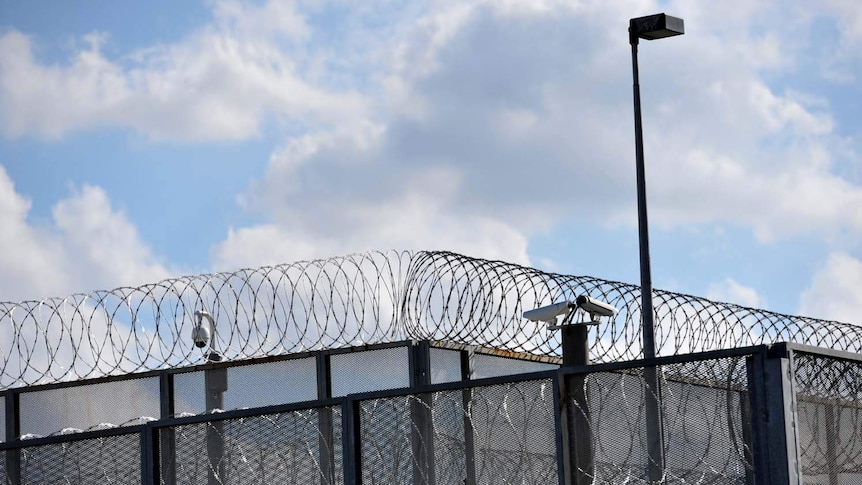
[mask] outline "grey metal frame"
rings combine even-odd
[[[752,466],[746,469],[746,482],[761,485],[802,484],[798,445],[794,367],[794,352],[862,363],[861,355],[792,344],[777,344],[620,362],[568,366],[555,370],[471,380],[469,352],[461,349],[461,381],[436,384],[430,382],[430,350],[435,343],[406,341],[395,344],[313,352],[286,358],[316,357],[318,400],[184,417],[173,417],[173,375],[186,370],[168,370],[146,374],[160,376],[161,419],[146,424],[30,439],[20,440],[20,394],[31,391],[124,379],[120,377],[8,390],[3,393],[5,404],[6,441],[0,444],[0,451],[5,452],[6,484],[21,484],[21,454],[26,448],[105,437],[139,434],[141,446],[141,483],[175,483],[172,454],[174,445],[172,431],[175,426],[199,423],[222,422],[231,419],[311,409],[319,409],[321,472],[325,484],[340,483],[360,485],[362,480],[362,455],[360,402],[389,397],[417,396],[416,405],[411,407],[411,419],[414,423],[410,447],[415,456],[414,483],[428,485],[434,484],[434,470],[433,420],[428,399],[435,392],[460,390],[464,404],[469,403],[475,387],[543,379],[551,379],[558,405],[554,407],[555,443],[560,484],[584,484],[587,478],[577,472],[579,455],[567,450],[577,449],[584,436],[571,436],[567,422],[573,416],[567,382],[580,382],[583,377],[596,372],[613,372],[736,357],[746,357],[747,390],[740,394],[743,423],[750,422],[743,430],[747,458]],[[410,387],[353,394],[338,398],[331,398],[329,356],[336,353],[396,347],[410,346]],[[464,422],[467,484],[472,485],[476,482],[473,435],[467,417]],[[333,451],[339,438],[342,446],[343,476],[335,476]],[[339,405],[342,411],[341,429],[336,431],[330,408]],[[238,363],[220,363],[200,366],[192,370],[222,369]],[[261,361],[242,362],[255,365]],[[281,357],[264,361],[285,360]],[[136,375],[124,378],[141,378]]]

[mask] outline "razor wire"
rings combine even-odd
[[[598,362],[641,358],[640,286],[590,277],[556,274],[500,261],[479,259],[442,251],[376,251],[346,256],[219,273],[185,276],[145,285],[16,303],[0,303],[0,389],[149,371],[204,363],[203,351],[195,348],[191,338],[195,310],[206,310],[214,317],[216,332],[211,345],[229,361],[300,352],[414,339],[425,339],[552,357],[561,355],[559,335],[542,324],[522,319],[522,311],[583,295],[606,301],[620,310],[590,331],[591,358]],[[862,326],[790,315],[716,302],[685,294],[656,290],[654,296],[657,355],[669,355],[785,341],[856,352],[862,351]]]

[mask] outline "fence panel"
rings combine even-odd
[[[365,485],[438,483],[453,484],[471,483],[490,484],[556,483],[558,479],[554,428],[554,398],[551,378],[413,395],[366,400],[360,404],[362,479]]]
[[[738,357],[665,365],[661,371],[661,404],[663,415],[665,470],[665,484],[744,484],[749,479],[751,466],[746,457],[749,447],[745,439],[748,427],[745,370],[744,359]],[[570,420],[568,432],[576,446],[587,446],[591,439],[591,451],[578,453],[572,466],[578,469],[585,483],[608,484],[628,483],[632,484],[649,483],[646,420],[646,385],[642,367],[618,371],[569,375],[567,383],[569,405],[586,418]],[[582,402],[589,403],[586,410]]]
[[[197,484],[208,485],[251,484],[332,485],[343,483],[342,458],[340,433],[341,425],[341,410],[339,406],[325,407],[173,426],[161,428],[159,434],[174,439],[174,456],[165,456],[168,451],[162,450],[160,484]]]
[[[141,484],[141,453],[140,432],[128,434],[81,439],[73,436],[69,440],[56,443],[22,447],[20,453],[21,483],[26,485],[69,484],[91,485],[108,483],[122,485]],[[7,449],[4,454],[12,452]]]
[[[794,372],[796,391],[796,407],[798,430],[798,447],[804,483],[814,485],[862,484],[862,363],[832,358],[826,356],[794,352]]]

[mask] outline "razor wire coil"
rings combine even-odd
[[[207,310],[215,320],[217,335],[212,346],[229,361],[316,350],[416,339],[428,339],[537,355],[560,356],[559,334],[521,317],[523,311],[584,294],[608,302],[620,311],[590,331],[590,355],[597,363],[642,358],[640,326],[640,287],[591,277],[556,274],[500,261],[479,259],[442,251],[376,251],[346,256],[219,273],[184,276],[142,286],[75,294],[68,297],[0,304],[0,389],[134,373],[203,363],[203,353],[192,344],[195,310]],[[844,323],[775,313],[657,289],[654,293],[657,355],[669,355],[785,341],[854,352],[862,351],[862,327]]]

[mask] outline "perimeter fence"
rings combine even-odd
[[[858,355],[790,344],[762,346],[563,368],[555,360],[533,361],[428,341],[396,343],[357,349],[341,349],[249,363],[225,363],[135,376],[7,390],[2,394],[6,441],[0,445],[0,474],[7,484],[312,484],[325,485],[440,484],[648,484],[650,467],[661,469],[660,484],[854,484],[862,482],[862,360]],[[646,407],[649,393],[644,370],[659,368],[659,395],[664,463],[649,463]],[[83,397],[125,392],[133,386],[155,390],[149,403],[133,403],[147,392],[122,397],[109,406],[81,408]],[[202,410],[204,396],[219,377],[226,379],[225,410]],[[137,417],[116,426],[102,422],[145,410],[148,405],[158,418]],[[39,437],[31,431],[64,425],[60,432]],[[59,399],[70,406],[41,406]],[[123,414],[122,404],[142,406]]]

